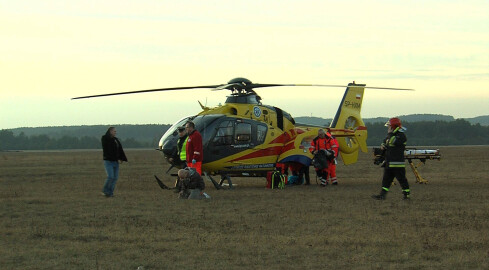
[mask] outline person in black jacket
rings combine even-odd
[[[127,158],[120,142],[116,136],[117,132],[116,127],[109,127],[105,135],[103,135],[101,139],[103,151],[103,155],[104,165],[106,170],[107,176],[102,192],[107,197],[113,197],[113,193],[115,188],[115,185],[118,179],[119,171],[119,163],[126,161],[127,163]]]
[[[404,133],[405,128],[402,127],[400,119],[396,117],[390,119],[386,124],[388,128],[388,135],[381,145],[381,149],[385,159],[385,163],[381,166],[384,166],[384,171],[381,191],[379,195],[373,195],[372,198],[379,200],[385,200],[386,196],[393,181],[396,177],[401,187],[403,194],[405,200],[410,199],[410,191],[405,172],[405,162],[404,153],[407,140],[406,136]]]

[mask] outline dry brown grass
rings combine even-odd
[[[235,178],[236,190],[217,191],[207,181],[207,191],[213,198],[209,201],[190,201],[178,200],[173,192],[159,189],[152,174],[163,176],[162,158],[158,152],[146,150],[127,150],[130,163],[123,164],[116,190],[116,197],[108,199],[99,195],[105,176],[100,151],[46,152],[0,152],[0,269],[135,269],[139,266],[149,269],[421,269],[489,269],[489,146],[478,147],[443,147],[441,161],[430,161],[419,171],[431,182],[427,185],[414,185],[414,175],[408,170],[413,199],[409,202],[401,201],[400,186],[394,186],[386,201],[373,201],[369,195],[379,192],[382,170],[372,164],[370,154],[362,154],[359,162],[351,166],[338,166],[339,186],[322,188],[315,185],[288,187],[284,190],[267,190],[264,178]],[[173,183],[173,178],[163,178],[167,184]]]

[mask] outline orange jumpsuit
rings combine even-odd
[[[335,154],[335,158],[338,154],[338,141],[330,135],[329,131],[324,138],[317,137],[311,142],[311,146],[310,150],[312,153],[315,149],[316,151],[323,150],[333,150]],[[330,177],[332,183],[337,183],[336,172],[336,168],[335,159],[328,161],[328,168],[321,170],[316,169],[317,175],[320,177],[322,185],[327,185],[328,176]]]
[[[332,141],[333,141],[331,150],[332,149],[335,153],[335,159],[328,161],[328,169],[327,167],[328,173],[328,180],[330,180],[332,184],[337,184],[336,169],[336,158],[338,155],[339,150],[338,147],[338,142],[336,138],[332,137]]]

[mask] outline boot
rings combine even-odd
[[[385,200],[386,198],[387,191],[383,189],[382,189],[379,195],[372,195],[372,198],[378,200]]]
[[[408,190],[404,190],[403,193],[403,200],[410,200],[410,191]]]
[[[385,200],[385,195],[378,194],[380,195],[372,195],[372,198],[378,200]]]
[[[320,186],[322,187],[326,187],[328,184],[327,180],[321,177],[319,180],[320,180]]]

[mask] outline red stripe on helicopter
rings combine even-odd
[[[283,148],[281,152],[282,153],[283,153],[295,148],[295,143],[296,142],[292,141],[288,143],[287,143]]]
[[[248,159],[260,157],[262,157],[274,155],[278,155],[280,154],[282,149],[283,149],[283,146],[273,146],[275,147],[270,147],[265,149],[261,149],[251,153],[235,159],[230,161],[231,162]]]
[[[265,149],[261,149],[241,157],[235,159],[230,161],[231,162],[232,162],[249,159],[260,157],[271,156],[276,155],[276,156],[281,154],[294,148],[295,145],[293,140],[284,146],[278,146],[270,147]]]
[[[291,139],[290,135],[286,132],[285,132],[279,136],[275,139],[270,142],[270,144],[281,143],[285,143],[291,140]]]

